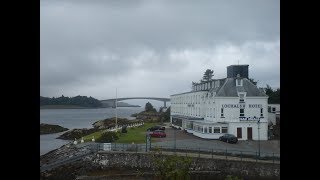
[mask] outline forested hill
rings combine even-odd
[[[64,97],[62,94],[62,96],[57,98],[53,97],[54,98],[44,97],[40,96],[40,106],[51,105],[69,105],[85,107],[92,107],[96,108],[98,107],[102,107],[102,103],[98,100],[90,96],[91,97],[84,96],[68,97]]]

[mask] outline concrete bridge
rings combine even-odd
[[[150,97],[127,97],[125,98],[119,98],[115,99],[114,97],[114,99],[110,99],[100,100],[102,102],[111,102],[113,103],[113,107],[115,107],[115,105],[116,101],[120,101],[134,99],[148,99],[162,101],[164,102],[164,106],[162,107],[166,108],[166,102],[170,102],[170,98],[166,98]]]

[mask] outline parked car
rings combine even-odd
[[[158,137],[163,138],[161,137],[166,137],[166,133],[162,130],[157,130],[153,131],[151,134],[150,132],[151,137]]]
[[[232,134],[224,134],[224,135],[219,137],[219,140],[222,141],[229,143],[237,143],[238,141],[237,137]]]
[[[164,132],[165,128],[166,127],[160,126],[155,126],[148,128],[147,131],[152,131],[159,130],[163,130]]]

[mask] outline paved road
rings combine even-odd
[[[210,149],[217,149],[223,150],[227,149],[231,151],[244,151],[257,152],[259,148],[258,147],[258,141],[240,141],[236,144],[231,144],[227,143],[217,140],[208,140],[199,138],[193,135],[180,130],[176,130],[176,146],[177,148]],[[269,140],[267,141],[260,141],[260,150],[261,154],[266,153],[270,155],[273,153],[280,155],[280,140]],[[174,147],[174,129],[170,127],[166,127],[165,133],[166,131],[167,137],[165,138],[156,138],[157,143],[153,143],[153,145],[161,146]]]

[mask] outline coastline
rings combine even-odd
[[[85,107],[81,106],[69,105],[43,105],[45,106],[40,106],[40,109],[96,109],[109,108],[113,108],[111,107]],[[142,107],[137,105],[133,105],[131,106],[117,106],[120,107]]]

